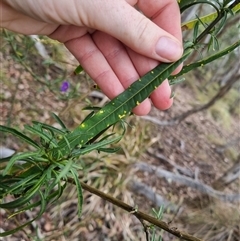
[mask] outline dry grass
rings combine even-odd
[[[238,206],[227,204],[220,202],[216,202],[203,209],[194,211],[190,213],[188,211],[183,221],[184,223],[188,224],[187,230],[194,235],[208,241],[238,241],[240,234],[240,211]]]

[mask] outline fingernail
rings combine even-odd
[[[166,37],[161,37],[157,43],[156,48],[156,52],[159,56],[168,61],[174,61],[178,59],[182,56],[183,50],[180,44],[176,41],[170,38]]]

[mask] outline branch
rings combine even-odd
[[[197,38],[195,42],[198,43],[208,34],[211,32],[211,31],[222,18],[224,17],[226,9],[224,8],[222,9],[221,9],[214,21],[211,22],[211,24],[209,24],[206,28]],[[240,3],[240,0],[237,0],[233,2],[228,8],[228,9],[232,10],[236,5]]]
[[[112,196],[92,187],[81,181],[81,185],[83,189],[91,193],[96,195],[105,200],[117,206],[133,215],[142,223],[143,220],[148,222],[168,232],[181,239],[181,240],[190,241],[204,241],[189,234],[179,230],[175,227],[170,227],[167,223],[157,219],[147,214],[136,209],[136,208],[129,205],[113,197]],[[68,178],[68,182],[75,185],[75,183],[73,179],[72,178]]]

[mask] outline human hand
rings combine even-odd
[[[0,0],[0,6],[2,15],[1,26],[10,30],[24,34],[31,34],[46,35],[63,43],[76,58],[85,70],[98,85],[105,94],[111,99],[125,90],[130,84],[155,67],[161,62],[170,62],[175,61],[181,57],[182,51],[180,20],[180,14],[176,0],[167,0],[163,1],[155,0],[67,0],[26,0],[22,1],[16,0]],[[159,109],[163,110],[169,108],[172,103],[172,99],[170,99],[171,91],[168,81],[164,81],[162,85],[153,92],[150,97],[151,101],[148,98],[144,101],[133,110],[136,115],[145,115],[151,110],[151,102]],[[144,14],[142,14],[132,6],[136,7]],[[180,70],[179,67],[176,72]]]

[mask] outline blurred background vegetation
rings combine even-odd
[[[145,118],[132,116],[126,120],[128,125],[126,134],[120,143],[121,151],[111,155],[92,153],[83,157],[81,161],[84,168],[83,180],[90,185],[148,213],[152,213],[152,208],[165,207],[162,219],[174,228],[178,228],[207,241],[239,241],[240,218],[239,203],[240,150],[240,84],[239,80],[240,73],[239,48],[209,65],[198,68],[185,76],[186,80],[174,87],[175,99],[173,107],[167,111],[161,112],[153,108],[151,113]],[[62,45],[45,37],[35,36],[24,36],[1,30],[0,105],[0,124],[10,126],[23,131],[24,124],[29,124],[34,120],[56,125],[50,113],[56,112],[65,122],[68,127],[74,129],[89,112],[81,110],[88,105],[103,106],[108,100],[100,91],[95,89],[94,83],[84,72],[79,75],[72,74],[78,64]],[[57,204],[51,205],[41,219],[14,235],[0,239],[5,241],[34,240],[58,241],[71,240],[100,240],[105,241],[134,240],[145,240],[145,234],[139,220],[111,204],[85,191],[84,196],[83,215],[79,221],[77,214],[77,198],[74,186],[69,186]],[[239,15],[230,19],[219,35],[220,50],[239,40]],[[5,211],[0,210],[0,229],[5,230],[32,217],[35,211],[18,215],[9,222]],[[30,148],[12,137],[0,134],[1,154],[6,149],[22,151]],[[209,9],[198,6],[189,10],[183,17],[183,21],[208,13]],[[202,40],[202,46],[189,58],[190,62],[200,59],[207,53],[205,45],[210,39]],[[179,239],[161,230],[157,230],[157,234],[162,236],[164,241]],[[64,81],[70,82],[69,89],[65,92],[61,91],[61,86]],[[191,32],[183,31],[184,39],[191,39]]]

